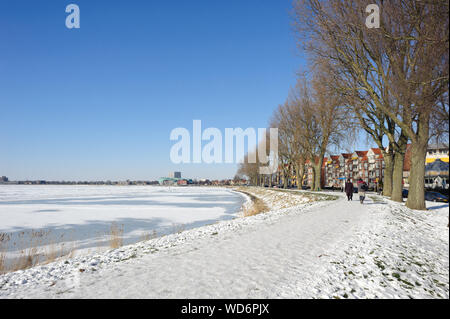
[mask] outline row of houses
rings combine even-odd
[[[321,188],[341,188],[345,184],[345,180],[350,179],[355,185],[360,178],[366,182],[370,188],[376,189],[381,186],[384,178],[385,168],[385,164],[382,150],[378,148],[371,148],[366,151],[356,151],[352,153],[344,153],[337,155],[333,155],[324,158],[321,174]],[[447,144],[442,144],[438,145],[430,145],[427,153],[426,162],[429,174],[425,177],[426,187],[436,187],[436,180],[439,180],[439,187],[448,187],[448,178],[449,148]],[[409,144],[405,156],[403,171],[403,183],[407,189],[409,185],[409,173],[411,166],[411,150]],[[313,178],[313,169],[311,163],[307,161],[303,183],[303,186],[311,186]],[[292,186],[296,186],[296,172],[293,170],[288,184]],[[282,184],[282,175],[278,174],[279,183]],[[439,171],[436,171],[435,167],[439,167]]]
[[[343,153],[339,155],[333,155],[324,158],[322,168],[321,187],[338,188],[342,187],[347,179],[350,179],[355,185],[359,178],[363,179],[371,188],[376,188],[380,183],[384,176],[385,163],[384,163],[382,151],[378,148],[372,148],[367,151],[356,151],[352,153]],[[313,171],[311,163],[307,161],[306,168],[306,173],[304,177],[304,186],[309,186],[312,184],[313,176]]]

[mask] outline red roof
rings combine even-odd
[[[369,152],[367,151],[358,151],[354,152],[359,156],[357,157],[363,157]]]
[[[382,155],[382,152],[380,148],[371,148],[371,149],[374,153],[378,155]]]
[[[350,158],[352,155],[352,153],[342,153],[342,156],[346,159]]]

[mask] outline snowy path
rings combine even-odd
[[[211,241],[207,239],[192,243],[172,252],[155,257],[144,258],[134,263],[132,267],[121,267],[115,270],[110,270],[98,275],[93,275],[84,282],[81,288],[74,292],[74,297],[98,296],[98,291],[102,288],[102,297],[163,298],[263,298],[292,296],[297,287],[308,287],[309,282],[322,267],[319,256],[326,253],[341,242],[345,242],[351,234],[354,226],[364,222],[364,208],[360,211],[348,209],[349,205],[355,206],[360,204],[341,201],[336,205],[330,205],[320,210],[313,210],[300,215],[287,217],[274,224],[263,225],[249,232],[245,231]],[[134,277],[131,283],[129,277]]]
[[[348,202],[342,198],[336,201],[316,203],[222,223],[187,232],[198,232],[190,238],[183,237],[174,245],[169,244],[162,249],[152,249],[151,253],[132,255],[128,260],[115,263],[109,262],[98,268],[99,261],[88,263],[80,273],[78,264],[70,279],[56,281],[50,284],[20,285],[9,291],[6,297],[69,298],[313,298],[352,297],[356,298],[429,297],[448,297],[448,230],[440,223],[449,216],[442,212],[438,219],[427,223],[433,230],[446,232],[434,239],[427,228],[417,234],[422,241],[423,247],[417,247],[418,241],[408,246],[410,231],[401,220],[402,226],[396,225],[398,217],[405,218],[400,214],[391,214],[400,205],[369,200],[362,206],[358,201]],[[418,248],[422,251],[419,257],[430,263],[416,271],[406,260],[403,265],[398,257]],[[398,275],[385,273],[393,264],[403,268]],[[400,230],[397,235],[386,225],[391,225]],[[135,252],[146,248],[145,243],[135,247]],[[412,289],[408,279],[412,276],[416,280]],[[431,284],[433,293],[427,291]]]

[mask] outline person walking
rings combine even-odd
[[[383,190],[383,184],[382,180],[379,180],[378,185],[378,194],[381,195]]]
[[[353,184],[350,179],[348,179],[345,185],[345,190],[348,200],[348,201],[352,200],[353,195],[353,191],[354,187]]]
[[[365,199],[366,193],[366,192],[368,188],[366,183],[361,179],[363,178],[359,178],[358,182],[357,183],[358,192],[360,200],[360,202],[362,205]]]

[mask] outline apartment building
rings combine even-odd
[[[368,151],[355,151],[352,155],[351,159],[348,160],[349,164],[349,171],[352,173],[348,176],[352,181],[352,182],[356,184],[356,181],[360,178],[361,178],[367,183],[369,183],[368,156],[367,158]]]
[[[385,165],[382,151],[378,148],[371,148],[367,153],[367,161],[368,165],[367,172],[367,178],[366,182],[367,182],[370,188],[374,188],[384,177],[384,173]]]
[[[370,187],[375,188],[384,175],[384,167],[383,156],[381,150],[377,148],[372,148],[367,151],[356,151],[352,153],[343,153],[339,155],[332,155],[324,159],[322,170],[322,187],[332,187],[339,188],[343,186],[346,180],[350,179],[355,185],[361,177]],[[312,181],[312,167],[308,161],[306,168],[305,181],[305,185],[311,185]]]
[[[432,144],[434,145],[429,145],[427,152],[426,161],[427,164],[431,163],[438,159],[444,162],[449,163],[449,145],[447,144]]]
[[[339,159],[339,155],[332,155],[326,160],[328,161],[324,161],[324,174],[325,186],[328,187],[340,187],[340,179],[339,181],[340,172]]]
[[[324,158],[321,175],[321,187],[330,187],[339,188],[343,187],[345,180],[350,179],[356,185],[357,181],[361,178],[368,184],[369,188],[377,188],[383,180],[385,171],[385,164],[383,155],[383,151],[379,148],[371,148],[366,151],[356,151],[352,153],[343,153],[339,155],[333,155]],[[449,163],[448,156],[449,154],[448,145],[443,144],[441,145],[430,145],[427,155],[426,163],[441,162]],[[411,165],[411,145],[409,144],[406,150],[403,171],[403,183],[406,188],[409,186],[408,182]],[[306,161],[303,186],[311,186],[313,181],[313,169],[310,161]],[[292,170],[291,178],[289,178],[289,184],[296,187],[296,172]],[[443,183],[448,185],[448,172],[439,174],[439,177],[444,181]],[[431,182],[427,182],[436,184],[434,178]]]

